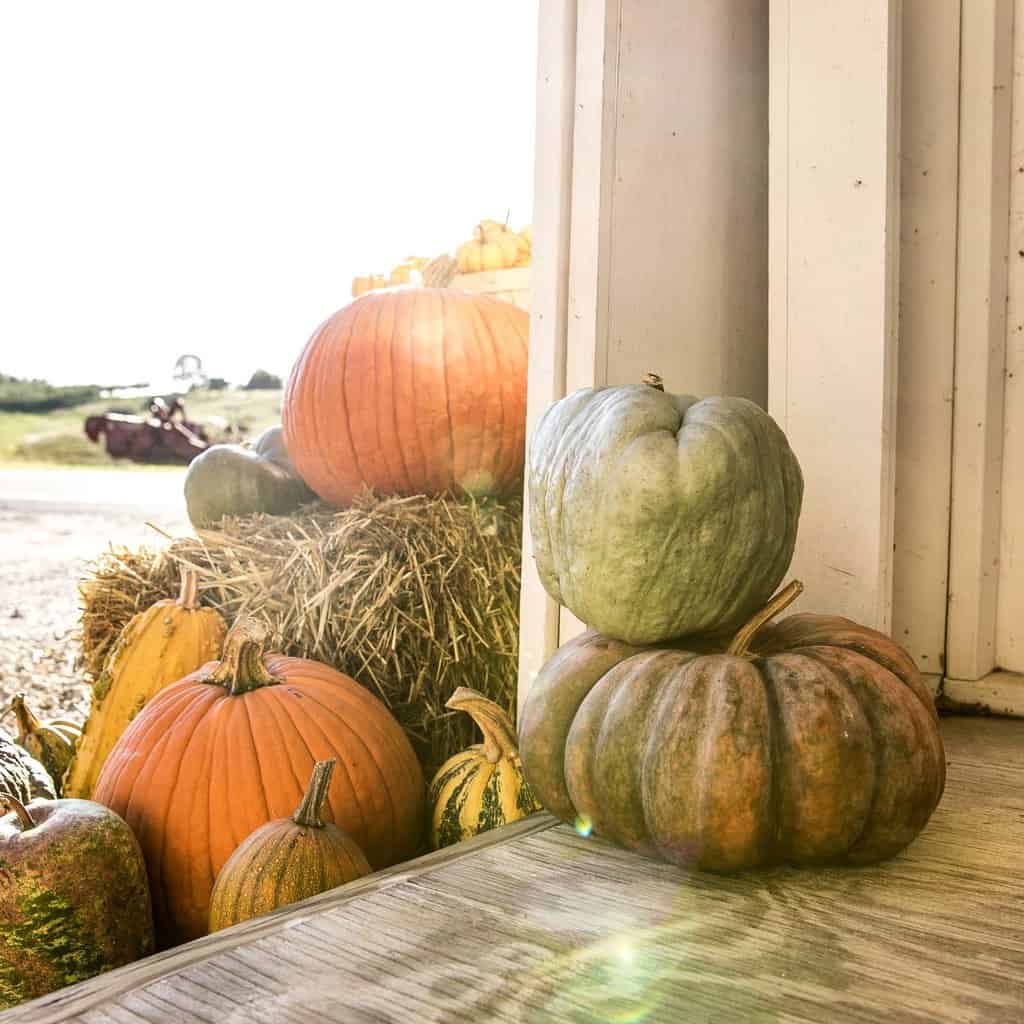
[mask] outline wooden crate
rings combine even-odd
[[[504,270],[458,275],[452,280],[451,287],[482,294],[486,294],[511,303],[528,312],[530,308],[530,267],[519,267]]]

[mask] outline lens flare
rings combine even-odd
[[[575,830],[581,837],[587,837],[591,835],[592,831],[592,823],[590,818],[586,814],[576,818],[574,825]]]

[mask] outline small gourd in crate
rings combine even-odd
[[[523,774],[513,723],[504,709],[468,687],[458,687],[446,703],[447,708],[467,712],[482,731],[484,741],[450,757],[437,772],[430,786],[428,803],[432,810],[430,841],[434,849],[464,840],[488,830],[521,819],[541,808]]]
[[[544,666],[530,690],[520,721],[520,747],[526,776],[545,808],[560,818],[637,851],[690,867],[724,872],[774,864],[874,863],[897,854],[923,829],[943,793],[946,763],[934,702],[909,654],[883,634],[840,617],[800,613],[771,626],[768,621],[796,598],[802,587],[794,580],[730,639],[683,640],[650,647],[631,646],[591,630],[563,645]]]
[[[94,685],[90,712],[63,782],[64,796],[85,799],[90,798],[103,766],[113,746],[138,713],[155,694],[218,656],[226,633],[225,621],[215,609],[199,607],[197,597],[197,573],[187,566],[181,573],[181,589],[177,599],[162,599],[133,617],[125,627]]]
[[[213,932],[261,915],[342,885],[370,873],[372,869],[357,844],[334,824],[324,820],[325,806],[335,762],[332,758],[316,764],[302,802],[291,817],[271,821],[256,830],[239,845],[218,873],[210,898],[209,931]]]

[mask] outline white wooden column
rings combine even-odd
[[[947,675],[956,680],[977,680],[995,668],[996,605],[999,575],[1000,497],[1003,439],[1003,399],[1006,339],[1006,315],[1013,30],[1013,0],[964,0],[962,7],[958,280],[952,476],[952,498]]]
[[[565,394],[566,353],[575,93],[577,0],[541,0],[539,12],[537,87],[537,115],[535,139],[535,188],[531,282],[530,347],[528,376],[527,425],[528,439],[547,406]],[[558,645],[559,606],[547,596],[534,567],[527,504],[524,499],[524,535],[520,615],[520,645],[518,699],[520,708],[530,685],[546,658]]]
[[[805,499],[792,575],[804,580],[807,590],[801,606],[845,615],[888,631],[892,613],[898,293],[899,195],[898,137],[901,6],[898,0],[863,0],[857,3],[823,3],[819,0],[771,0],[770,409],[786,432],[805,472]]]
[[[936,685],[944,669],[948,586],[952,426],[957,260],[961,0],[904,0],[901,85],[900,305],[896,440],[896,491],[892,633]]]

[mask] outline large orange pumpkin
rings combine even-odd
[[[528,315],[513,305],[486,296],[445,289],[403,288],[367,293],[329,318],[313,335],[292,370],[285,392],[282,414],[287,450],[302,479],[325,501],[344,505],[365,487],[382,494],[502,494],[519,491],[524,467]]]
[[[382,703],[355,681],[318,662],[263,653],[264,628],[251,620],[240,620],[228,635],[221,661],[211,663],[156,695],[125,731],[109,755],[95,788],[94,799],[122,815],[135,832],[145,857],[150,881],[158,940],[163,947],[200,936],[207,931],[209,902],[215,876],[238,845],[260,826],[289,815],[301,799],[315,762],[334,758],[337,764],[325,809],[326,816],[353,838],[375,869],[390,865],[416,854],[422,838],[425,795],[421,769],[406,735]]]

